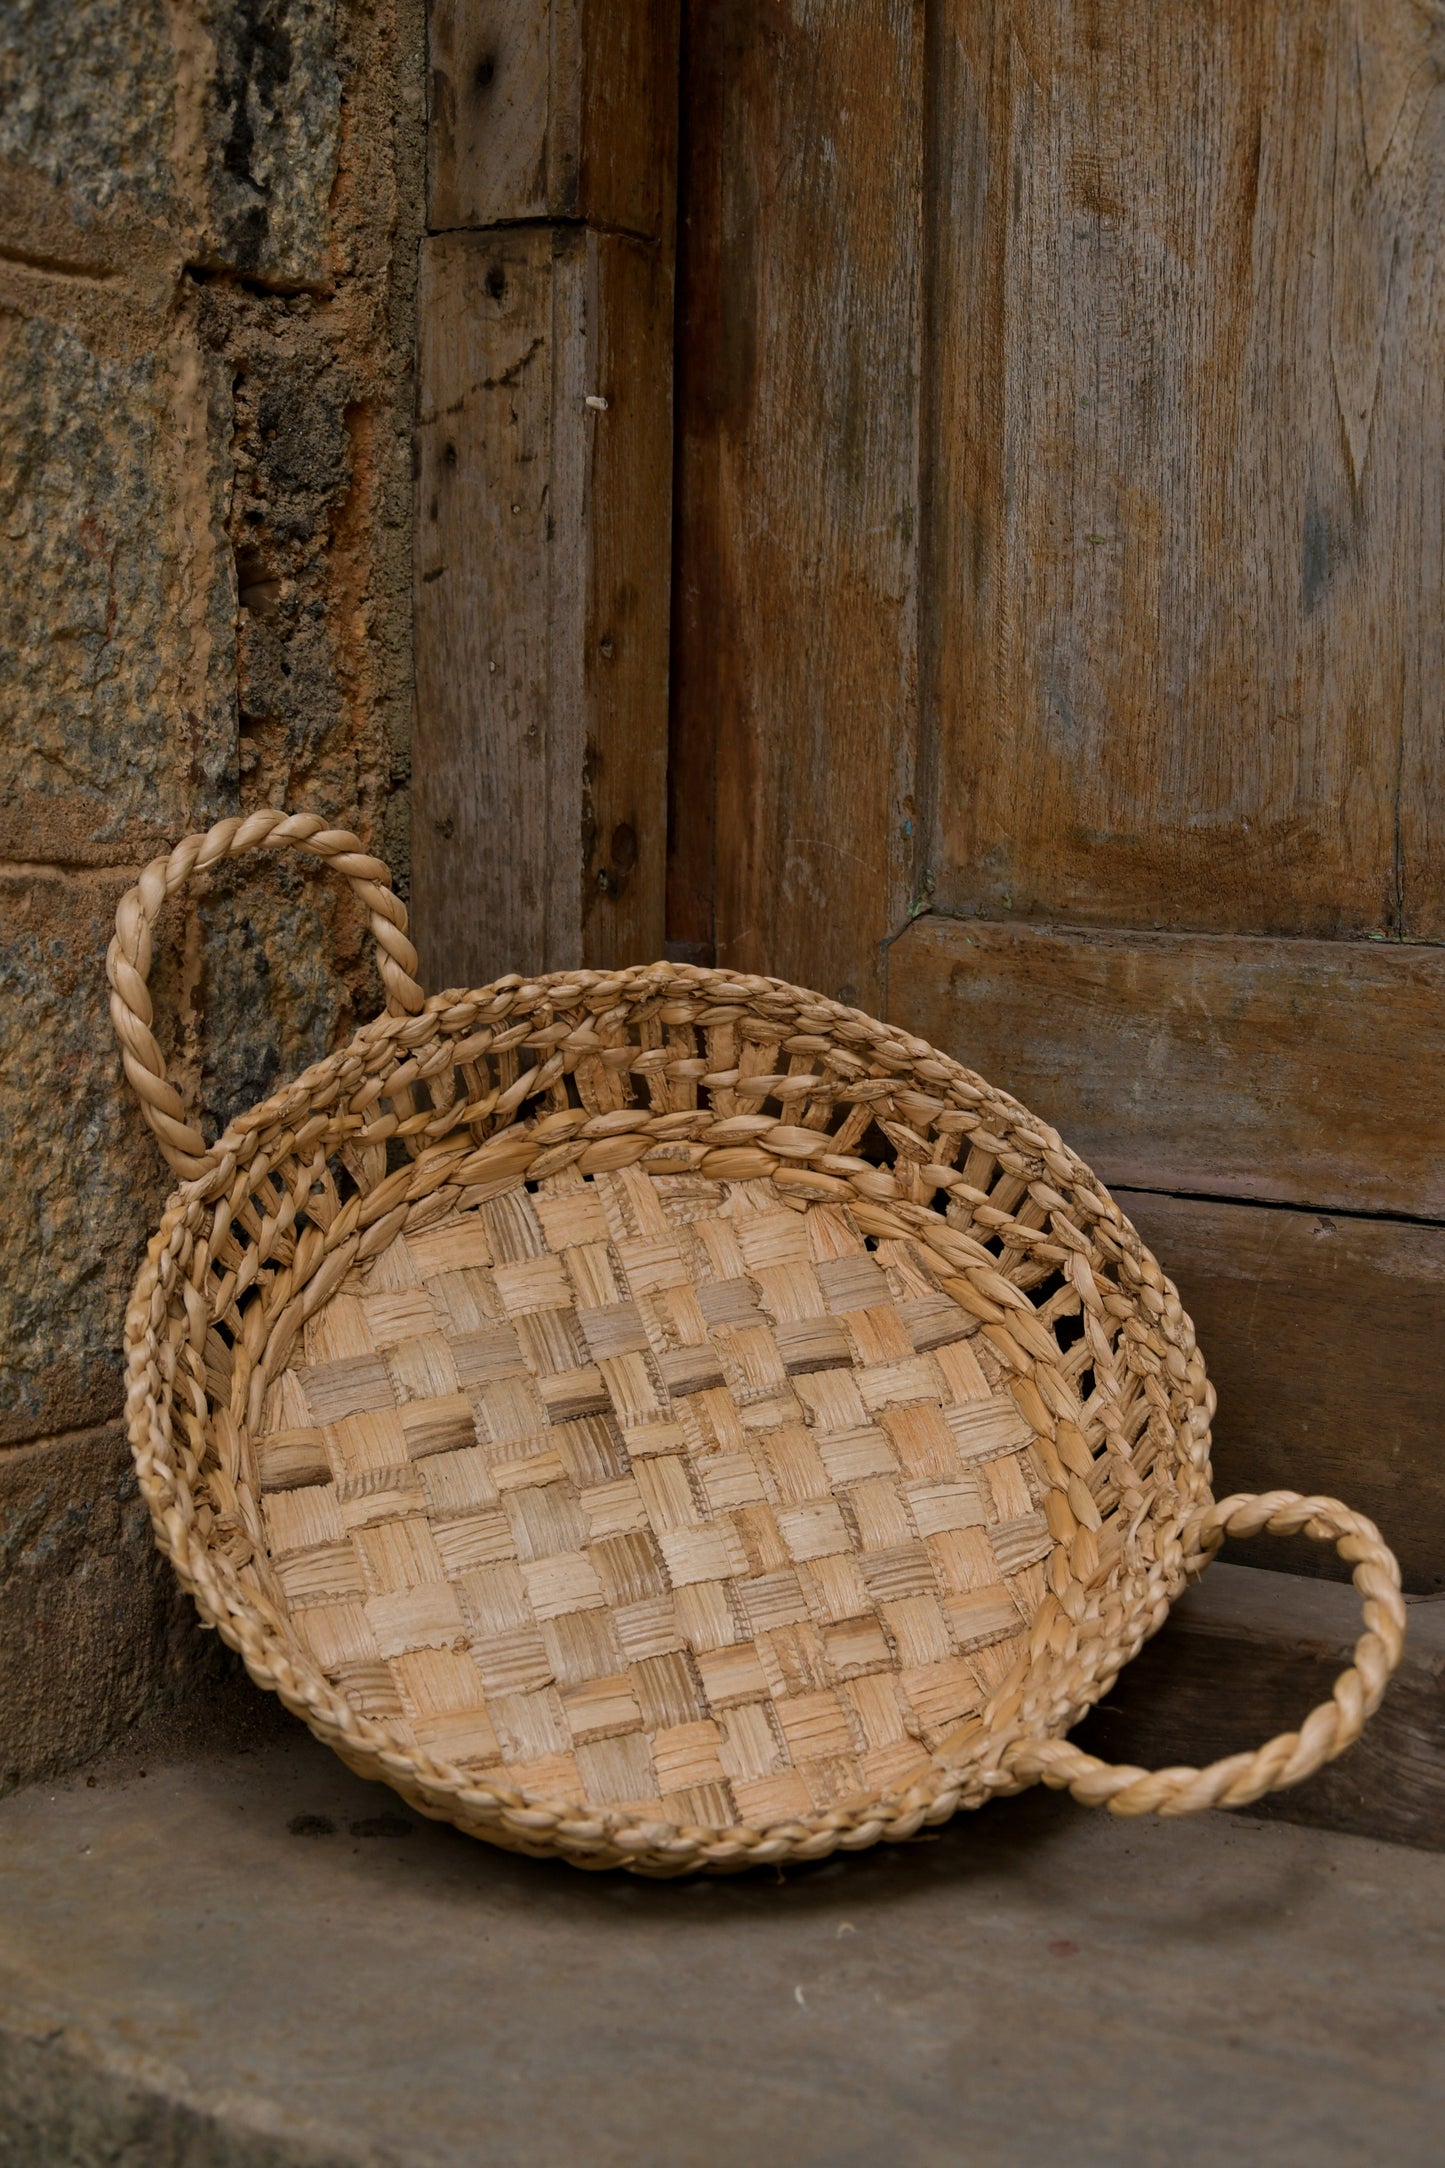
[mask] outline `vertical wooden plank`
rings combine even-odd
[[[563,969],[650,957],[662,949],[669,557],[671,277],[658,252],[625,236],[546,226],[435,236],[424,245],[421,290],[416,618],[418,703],[414,768],[414,909],[428,983],[474,985],[508,970]]]
[[[427,224],[433,232],[486,226],[508,217],[545,217],[549,207],[553,9],[543,0],[430,0],[428,11],[429,108]]]
[[[677,309],[674,373],[676,420],[672,652],[669,735],[666,927],[668,954],[693,963],[713,964],[717,954],[716,908],[717,748],[719,694],[734,651],[731,598],[718,582],[722,392],[728,372],[723,344],[723,236],[721,231],[724,87],[745,43],[747,24],[731,9],[702,11],[683,1],[677,255]]]
[[[1263,934],[1439,933],[1444,905],[1440,769],[1445,693],[1445,383],[1438,361],[1445,134],[1437,23],[1406,0],[1273,0],[1265,7],[1200,8],[1183,0],[940,0],[935,140],[932,472],[937,664],[930,712],[941,782],[930,857],[940,907]]]
[[[579,529],[587,542],[577,679],[584,713],[582,832],[582,959],[594,969],[659,957],[664,941],[673,438],[671,402],[674,300],[671,260],[626,236],[601,235],[586,253],[590,382],[608,402],[606,413],[595,414]]]
[[[663,948],[670,582],[677,0],[432,0],[431,218],[435,231],[425,245],[420,295],[413,904],[422,963],[432,983],[472,984],[501,973],[647,960]]]
[[[587,0],[580,10],[581,84],[578,133],[576,215],[660,242],[670,254],[674,244],[677,204],[677,145],[681,0]]]
[[[716,776],[716,956],[723,965],[794,977],[876,1008],[882,1001],[881,941],[901,923],[910,896],[916,704],[923,8],[914,0],[843,0],[823,11],[767,0],[694,0],[686,14],[685,237],[680,331],[679,535],[673,741],[675,811],[686,809]],[[684,819],[674,837],[674,938],[705,939],[702,869],[713,855],[707,819]]]
[[[547,743],[552,693],[547,534],[554,372],[552,235],[538,230],[494,235],[451,234],[424,242],[418,296],[420,339],[415,607],[417,704],[413,757],[413,904],[424,979],[432,987],[481,983],[509,969],[537,970],[557,938],[549,924]]]
[[[1347,173],[1357,211],[1353,230],[1372,277],[1360,282],[1354,370],[1362,459],[1390,478],[1403,501],[1398,508],[1400,604],[1412,636],[1405,651],[1396,858],[1398,919],[1406,938],[1445,942],[1445,378],[1439,272],[1445,184],[1445,46],[1439,17],[1401,0],[1388,0],[1380,27],[1365,23],[1357,38],[1358,151]]]
[[[486,227],[506,220],[575,218],[661,242],[673,221],[677,92],[677,0],[431,0],[429,15],[431,129],[427,221],[432,231]]]

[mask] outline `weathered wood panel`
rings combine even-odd
[[[418,940],[429,985],[478,984],[502,972],[648,959],[662,948],[669,582],[671,274],[663,253],[624,236],[546,227],[438,236],[424,245],[421,285],[416,572],[417,685],[413,881]]]
[[[1445,1219],[1445,949],[1380,942],[1281,941],[1043,927],[927,916],[916,921],[890,951],[889,1013],[1034,1106],[1112,1183]]]
[[[930,536],[936,663],[928,706],[941,784],[929,856],[939,905],[1128,924],[1270,933],[1439,935],[1445,923],[1445,391],[1439,306],[1445,226],[1445,47],[1438,11],[1403,0],[1299,0],[1203,7],[1172,0],[939,0],[933,94]]]
[[[665,918],[673,458],[672,387],[674,284],[670,257],[626,240],[598,240],[584,300],[592,349],[591,377],[609,403],[593,434],[594,457],[582,498],[588,550],[580,624],[580,672],[587,731],[584,748],[582,961],[595,968],[655,959],[663,953]]]
[[[573,218],[666,242],[675,212],[678,0],[430,0],[429,17],[430,100],[428,222],[433,231],[483,227],[515,220]]]
[[[678,593],[674,662],[675,869],[673,936],[707,939],[707,868],[716,863],[716,955],[722,965],[786,975],[876,1006],[880,996],[878,941],[902,920],[913,867],[921,284],[922,9],[917,0],[844,0],[804,11],[780,0],[693,0],[685,15],[687,106],[682,187]],[[717,848],[709,816],[715,780]]]
[[[1350,1590],[1303,1582],[1291,1576],[1217,1562],[1179,1602],[1158,1637],[1124,1670],[1112,1692],[1072,1735],[1079,1745],[1102,1758],[1150,1767],[1199,1765],[1297,1728],[1310,1708],[1327,1697],[1360,1632],[1359,1598]],[[1445,1603],[1412,1604],[1404,1658],[1379,1710],[1354,1748],[1298,1788],[1270,1795],[1246,1811],[1251,1814],[1445,1850]]]
[[[1423,1593],[1445,1589],[1445,1435],[1442,1431],[1440,1376],[1445,1344],[1445,1227],[1181,1199],[1117,1188],[1112,1192],[1178,1286],[1220,1399],[1213,1432],[1216,1493],[1279,1487],[1332,1494],[1376,1520],[1400,1559],[1408,1587]],[[1343,1575],[1332,1551],[1312,1543],[1259,1539],[1238,1555],[1297,1574]]]

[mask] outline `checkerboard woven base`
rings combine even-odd
[[[407,1744],[543,1799],[696,1826],[765,1825],[906,1788],[929,1770],[931,1750],[983,1703],[1013,1665],[1045,1590],[1047,1480],[995,1353],[910,1241],[866,1239],[846,1206],[786,1201],[769,1180],[726,1182],[631,1167],[589,1178],[571,1170],[392,1244],[349,1277],[307,1325],[298,1358],[272,1387],[256,1456],[272,1568],[293,1626],[331,1682]]]

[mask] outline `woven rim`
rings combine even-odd
[[[403,911],[354,837],[309,817],[265,813],[186,840],[122,902],[110,963],[114,1014],[131,1076],[167,1157],[186,1175],[151,1246],[127,1319],[130,1439],[159,1538],[202,1611],[266,1684],[363,1774],[384,1778],[424,1811],[512,1847],[653,1872],[732,1867],[872,1844],[1039,1779],[1121,1812],[1179,1813],[1244,1802],[1306,1775],[1355,1738],[1399,1656],[1403,1627],[1397,1567],[1371,1524],[1330,1500],[1209,1498],[1208,1439],[1214,1397],[1176,1291],[1084,1163],[1020,1104],[915,1037],[783,982],[673,965],[519,980],[421,1002]],[[764,1826],[689,1827],[563,1805],[478,1778],[399,1739],[347,1699],[312,1660],[266,1582],[253,1443],[300,1331],[358,1262],[507,1190],[569,1166],[588,1174],[630,1166],[770,1182],[799,1200],[842,1200],[866,1234],[917,1243],[1000,1362],[1036,1440],[1053,1546],[1026,1653],[982,1709],[935,1749],[930,1775],[903,1791]],[[392,1010],[226,1131],[208,1153],[163,1075],[146,992],[151,927],[165,897],[197,870],[260,845],[295,845],[331,861],[356,885],[378,936]],[[1060,1736],[1099,1698],[1223,1537],[1266,1528],[1335,1540],[1368,1601],[1356,1662],[1299,1732],[1201,1771],[1109,1769]]]

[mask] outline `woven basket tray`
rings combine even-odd
[[[926,1043],[837,1003],[773,980],[673,965],[556,975],[423,999],[387,869],[317,817],[263,811],[185,840],[122,900],[107,969],[125,1068],[180,1185],[150,1246],[126,1320],[129,1434],[158,1538],[207,1621],[351,1767],[476,1836],[516,1849],[663,1874],[820,1855],[896,1837],[1039,1779],[1124,1814],[1241,1805],[1305,1777],[1355,1739],[1399,1658],[1404,1624],[1397,1565],[1371,1523],[1331,1500],[1280,1493],[1212,1501],[1207,1450],[1214,1397],[1176,1290],[1096,1179],[1046,1124]],[[350,881],[376,936],[389,1011],[206,1146],[163,1073],[146,986],[156,914],[188,877],[259,846],[310,851]],[[1065,1740],[1223,1539],[1267,1529],[1334,1541],[1366,1600],[1355,1662],[1298,1732],[1201,1770],[1109,1767]]]

